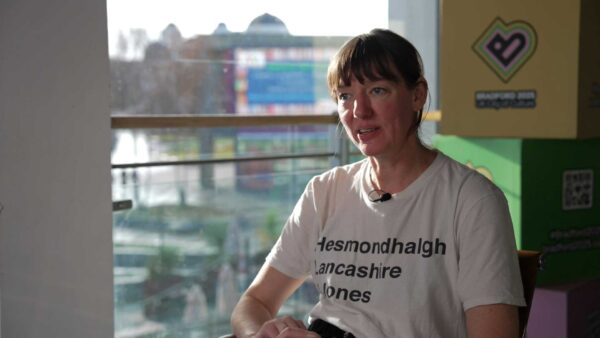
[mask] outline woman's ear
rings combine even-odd
[[[424,78],[420,78],[417,82],[413,91],[413,111],[420,111],[424,106],[427,99],[428,90],[428,86],[427,82]]]

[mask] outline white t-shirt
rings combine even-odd
[[[502,192],[485,177],[439,152],[431,166],[406,189],[393,195],[391,200],[374,204],[368,198],[368,193],[374,189],[368,176],[370,166],[367,160],[329,170],[310,181],[285,225],[280,237],[266,260],[272,267],[293,278],[311,277],[320,293],[320,300],[310,313],[311,319],[320,318],[354,334],[358,338],[392,337],[396,338],[439,337],[466,338],[465,310],[478,305],[501,303],[524,306],[514,235],[506,200]]]

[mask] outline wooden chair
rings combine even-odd
[[[518,253],[518,257],[519,265],[526,304],[526,307],[519,307],[518,311],[519,321],[519,338],[525,338],[525,331],[531,307],[536,281],[537,272],[542,267],[542,258],[541,253],[537,251],[519,250]],[[233,335],[229,334],[218,338],[237,338]]]
[[[524,307],[520,307],[518,311],[519,321],[519,338],[525,337],[525,332],[530,311],[536,283],[537,272],[542,268],[542,257],[541,252],[537,251],[523,250],[519,250],[518,255],[519,265],[526,304]]]

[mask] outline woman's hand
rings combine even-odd
[[[302,321],[294,319],[293,317],[288,316],[284,317],[281,317],[270,320],[264,323],[261,328],[252,338],[292,338],[297,337],[316,338],[320,338],[320,336],[313,332],[308,331]]]
[[[302,284],[303,279],[295,279],[284,274],[265,263],[252,284],[241,297],[232,314],[231,323],[236,337],[253,338],[283,338],[302,337],[319,338],[317,334],[307,331],[303,323],[291,317],[275,317],[284,301]]]

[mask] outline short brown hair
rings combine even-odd
[[[365,79],[374,80],[384,79],[399,83],[404,82],[409,89],[415,88],[419,82],[423,80],[423,66],[421,57],[413,44],[403,37],[387,29],[373,29],[368,33],[359,35],[346,42],[335,55],[328,67],[327,80],[331,96],[337,101],[336,91],[339,86],[349,86],[353,75],[362,84]],[[422,118],[422,108],[417,114],[414,129],[418,128]]]

